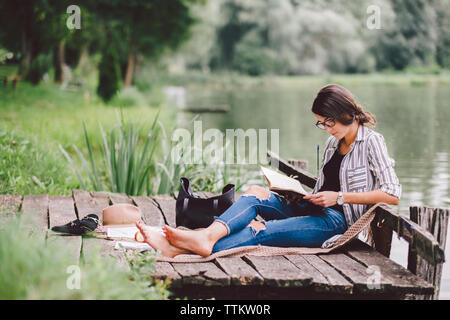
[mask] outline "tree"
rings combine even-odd
[[[58,23],[63,19],[60,13],[64,1],[50,0],[20,0],[16,1],[0,1],[0,41],[6,48],[12,51],[19,61],[19,74],[25,79],[35,83],[39,81],[43,73],[48,70],[49,65],[47,65],[49,60],[47,56],[51,53],[53,47],[63,39],[65,31]]]
[[[103,54],[102,59],[99,65],[99,82],[97,90],[98,95],[105,101],[109,101],[118,91],[120,87],[121,78],[120,73],[117,54],[114,46],[109,46]]]
[[[189,35],[189,27],[195,22],[190,13],[190,6],[192,3],[199,2],[199,0],[154,0],[150,1],[134,0],[121,1],[119,0],[102,0],[92,1],[86,0],[81,2],[90,12],[100,17],[99,22],[103,23],[105,27],[109,29],[114,38],[119,40],[115,43],[117,50],[120,63],[125,66],[124,79],[124,85],[127,86],[131,85],[136,64],[136,58],[139,53],[151,58],[156,58],[164,52],[167,48],[173,49],[177,48]]]
[[[373,50],[377,60],[377,68],[380,69],[392,67],[398,70],[402,70],[407,66],[411,64],[429,64],[434,62],[436,50],[437,33],[436,18],[436,12],[432,4],[434,0],[419,0],[399,1],[391,0],[391,5],[392,9],[395,14],[394,22],[388,28],[384,27],[377,40]]]

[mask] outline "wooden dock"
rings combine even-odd
[[[340,252],[324,255],[291,255],[268,257],[245,256],[241,258],[219,258],[211,262],[199,263],[177,263],[157,262],[155,271],[152,275],[159,279],[170,279],[171,283],[170,289],[176,297],[231,299],[306,299],[310,298],[341,299],[402,299],[433,295],[436,287],[419,277],[359,240],[355,240]],[[111,204],[122,203],[132,203],[142,210],[142,219],[146,225],[160,226],[166,224],[175,227],[175,199],[168,195],[151,197],[122,195],[74,190],[71,195],[64,196],[40,195],[0,195],[0,225],[20,211],[25,215],[32,215],[35,219],[34,230],[51,240],[62,242],[73,257],[74,263],[79,263],[94,246],[100,246],[102,254],[116,256],[120,265],[127,267],[122,253],[113,249],[114,241],[77,236],[60,236],[48,229],[54,226],[63,224],[91,213],[101,216],[101,210]],[[417,231],[419,227],[405,224],[400,216],[395,222],[392,218],[388,221],[395,228],[399,229],[400,221],[402,228],[408,229],[416,244],[422,243],[422,251],[413,251],[419,254],[432,252],[432,259],[439,259],[443,255],[432,238],[427,242],[423,242]],[[198,193],[204,197],[210,194]]]

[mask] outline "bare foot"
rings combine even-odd
[[[136,222],[137,227],[144,236],[144,242],[148,244],[156,250],[160,250],[163,255],[171,258],[176,256],[176,255],[189,253],[188,251],[177,247],[170,244],[168,240],[160,232],[152,230],[147,228],[140,222]]]
[[[184,249],[203,256],[209,256],[216,241],[211,240],[208,234],[205,230],[186,230],[177,228],[173,228],[167,225],[162,227],[165,234],[169,243],[176,247]]]

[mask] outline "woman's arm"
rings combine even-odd
[[[399,198],[382,191],[380,189],[366,192],[343,192],[344,203],[365,204],[373,204],[377,203],[382,202],[393,205],[399,205]]]
[[[381,202],[394,205],[398,205],[399,201],[397,197],[393,196],[378,189],[379,190],[375,190],[367,192],[343,192],[344,203],[365,204],[373,204]],[[304,196],[304,199],[308,200],[313,204],[322,206],[327,207],[337,204],[338,192],[330,191],[323,191],[315,194],[311,194]]]

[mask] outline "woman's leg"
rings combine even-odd
[[[214,245],[212,252],[215,252],[240,246],[255,245],[261,245],[285,247],[320,247],[324,241],[335,235],[344,233],[347,228],[343,214],[330,208],[322,207],[313,212],[312,211],[310,216],[305,216],[293,217],[281,220],[272,220],[265,223],[265,228],[258,231],[251,227],[246,228],[221,239]]]
[[[167,238],[172,245],[205,256],[210,254],[215,243],[220,239],[228,235],[239,231],[247,227],[258,213],[266,220],[278,219],[282,219],[290,217],[292,213],[292,206],[287,203],[287,201],[281,198],[261,187],[253,186],[243,195],[207,228],[202,230],[182,230],[173,228],[166,226],[164,228]]]
[[[191,252],[174,246],[170,244],[166,237],[159,232],[151,229],[146,228],[141,222],[137,222],[136,225],[144,237],[144,241],[156,250],[160,250],[163,255],[169,257],[174,257],[180,254],[187,254]]]

